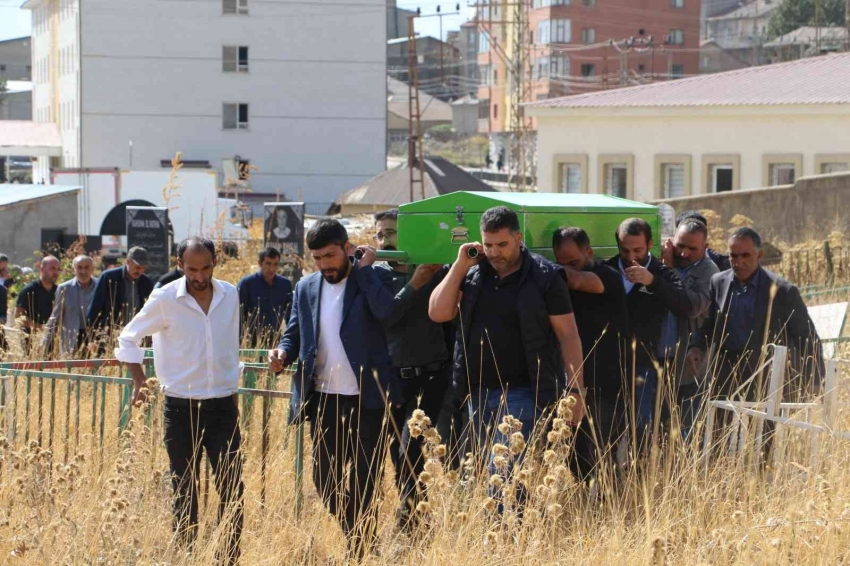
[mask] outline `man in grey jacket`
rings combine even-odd
[[[75,353],[84,348],[87,342],[87,325],[86,314],[98,280],[92,276],[94,267],[92,259],[84,255],[80,255],[73,260],[74,278],[58,286],[56,299],[51,316],[46,325],[46,332],[42,344],[46,352],[52,352],[58,335],[59,354],[61,358],[73,357]]]
[[[707,317],[711,303],[710,288],[711,277],[718,272],[718,267],[707,255],[707,226],[698,220],[689,218],[679,222],[675,236],[665,242],[662,252],[662,261],[679,275],[693,308],[691,317],[677,317],[669,312],[663,324],[658,354],[666,369],[667,375],[672,377],[677,388],[679,413],[683,438],[687,439],[705,393],[694,371],[685,361],[689,344],[690,334],[699,328]]]

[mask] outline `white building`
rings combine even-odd
[[[527,112],[538,119],[538,187],[540,191],[605,193],[641,201],[789,184],[804,175],[850,171],[850,52],[685,79],[547,100],[526,105]]]
[[[207,161],[220,173],[235,160],[255,166],[250,184],[256,192],[274,192],[310,203],[330,203],[343,192],[384,171],[386,147],[386,6],[369,0],[352,0],[342,4],[283,0],[87,0],[29,0],[23,5],[33,13],[33,114],[35,122],[57,122],[63,139],[62,167],[119,167],[123,169],[155,170],[181,150],[184,160]]]

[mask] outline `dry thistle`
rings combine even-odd
[[[501,475],[497,474],[493,474],[489,479],[489,485],[497,490],[502,488],[504,484],[504,479]]]
[[[496,456],[493,461],[494,467],[498,470],[502,471],[506,471],[509,465],[509,461],[506,457],[502,456]]]
[[[484,501],[484,505],[483,506],[485,511],[490,512],[495,512],[497,508],[497,503],[495,499],[491,497],[487,497]]]
[[[430,503],[426,501],[420,501],[416,507],[416,511],[421,514],[426,515],[430,514],[432,510]]]
[[[432,453],[435,457],[440,458],[445,457],[447,453],[447,449],[445,445],[446,444],[439,444],[433,449]]]
[[[504,422],[499,424],[497,428],[501,434],[506,436],[510,433],[511,429],[511,427],[509,423]]]
[[[509,448],[503,444],[499,443],[493,444],[492,451],[492,455],[499,457],[505,456],[509,453]]]
[[[667,562],[666,557],[666,545],[665,540],[661,537],[656,537],[652,542],[653,552],[651,565],[656,566],[665,566]]]

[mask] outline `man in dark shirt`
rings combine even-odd
[[[482,243],[468,243],[460,246],[457,259],[430,298],[429,315],[434,322],[445,323],[460,316],[454,358],[453,386],[459,390],[461,398],[470,395],[470,422],[479,446],[486,448],[492,442],[516,448],[513,466],[521,461],[523,451],[503,421],[510,414],[522,424],[519,431],[527,441],[543,413],[552,408],[567,390],[579,399],[564,422],[578,424],[584,416],[581,342],[576,325],[563,268],[531,252],[524,246],[516,212],[500,205],[483,213],[480,223]],[[504,454],[491,454],[489,450],[485,454],[490,459],[490,473],[503,475],[511,467],[496,458],[504,458]],[[471,247],[479,252],[476,258],[468,257]],[[517,501],[522,505],[523,491],[517,492]],[[502,490],[494,485],[497,498]]]
[[[432,426],[436,426],[448,383],[449,357],[442,326],[428,318],[428,304],[431,293],[441,279],[442,265],[420,265],[414,269],[408,265],[391,262],[377,266],[377,272],[394,297],[393,313],[384,323],[389,351],[395,367],[399,368],[401,392],[405,402],[393,411],[394,422],[390,429],[391,437],[390,456],[394,463],[401,499],[398,516],[401,529],[412,527],[410,519],[418,516],[414,511],[423,494],[417,482],[425,461],[421,439],[411,439],[408,423],[415,409],[421,409],[431,421]],[[397,210],[393,209],[375,214],[375,240],[381,250],[397,250]]]
[[[658,383],[656,368],[658,348],[661,339],[663,322],[669,312],[678,317],[690,317],[694,311],[691,302],[678,275],[650,253],[653,246],[652,229],[644,219],[631,218],[622,222],[616,233],[620,254],[609,260],[608,265],[620,272],[626,296],[629,326],[629,350],[634,343],[634,352],[630,351],[626,367],[635,369],[633,389],[634,397],[630,393],[635,431],[635,439],[638,445],[642,445],[646,431],[650,428],[655,412]]]
[[[9,257],[5,254],[0,254],[0,286],[7,288],[11,287],[14,281],[10,273],[9,268]],[[6,314],[4,311],[3,315],[5,318]]]
[[[292,301],[292,285],[290,280],[278,274],[281,254],[276,248],[268,247],[259,252],[258,259],[259,271],[242,279],[237,286],[239,294],[241,317],[241,329],[243,341],[247,339],[250,348],[270,349],[280,341],[282,327],[285,325]]]
[[[49,320],[52,312],[56,293],[56,285],[60,272],[60,263],[58,259],[52,256],[47,256],[40,261],[40,277],[23,288],[17,299],[16,319],[23,317],[22,330],[22,345],[26,356],[31,353],[32,342],[31,337],[32,333],[40,330],[45,323]]]
[[[583,423],[576,432],[575,457],[571,461],[574,472],[581,478],[588,478],[599,460],[603,460],[608,467],[601,472],[611,474],[617,444],[623,433],[622,383],[625,372],[625,340],[628,333],[628,319],[625,293],[620,275],[608,265],[595,260],[589,237],[583,229],[575,227],[561,227],[553,235],[553,250],[558,264],[565,267],[572,305],[585,359],[583,371],[585,385],[587,386],[586,407],[596,430],[589,431],[590,423]]]
[[[730,259],[728,255],[725,255],[710,248],[707,248],[705,253],[715,264],[720,272],[731,269]],[[687,210],[678,215],[676,221],[676,227],[678,228],[684,220],[691,219],[697,220],[703,223],[708,229],[708,224],[707,220],[703,214],[696,210]]]
[[[170,283],[178,280],[184,276],[183,272],[178,266],[171,271],[161,276],[155,285],[154,289],[160,288]]]
[[[8,292],[5,285],[0,280],[0,360],[4,357],[5,353],[8,349],[8,345],[6,340],[4,327],[7,322],[8,300]]]

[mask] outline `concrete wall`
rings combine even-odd
[[[529,113],[538,116],[538,187],[540,191],[557,192],[556,164],[559,155],[586,156],[588,189],[592,193],[600,192],[603,184],[599,176],[599,156],[603,154],[629,155],[633,158],[634,199],[646,201],[661,198],[659,187],[660,168],[656,171],[656,156],[667,155],[690,158],[690,195],[706,194],[708,188],[704,183],[705,159],[718,155],[735,156],[740,160],[737,186],[741,188],[763,187],[770,184],[764,175],[763,159],[765,155],[788,154],[802,157],[802,171],[797,171],[797,177],[816,174],[817,156],[848,153],[847,134],[850,129],[850,108],[840,105],[787,106],[767,106],[658,108],[560,109],[531,108]]]
[[[678,213],[690,209],[711,209],[720,216],[723,226],[711,226],[712,230],[730,228],[729,220],[738,213],[753,219],[753,226],[765,240],[775,243],[793,244],[811,240],[825,240],[833,230],[847,233],[850,228],[850,206],[846,206],[850,198],[850,173],[804,177],[792,186],[774,187],[659,201],[670,204]]]
[[[31,58],[30,54],[31,48],[31,37],[22,37],[20,38],[0,41],[0,64],[4,68],[0,68],[0,81],[5,80],[14,81],[31,80]]]
[[[77,211],[78,201],[78,192],[70,192],[57,195],[19,203],[0,208],[0,252],[9,255],[11,262],[23,265],[32,265],[34,257],[33,253],[41,249],[41,229],[64,229],[67,234],[78,234],[77,215],[68,211]]]

